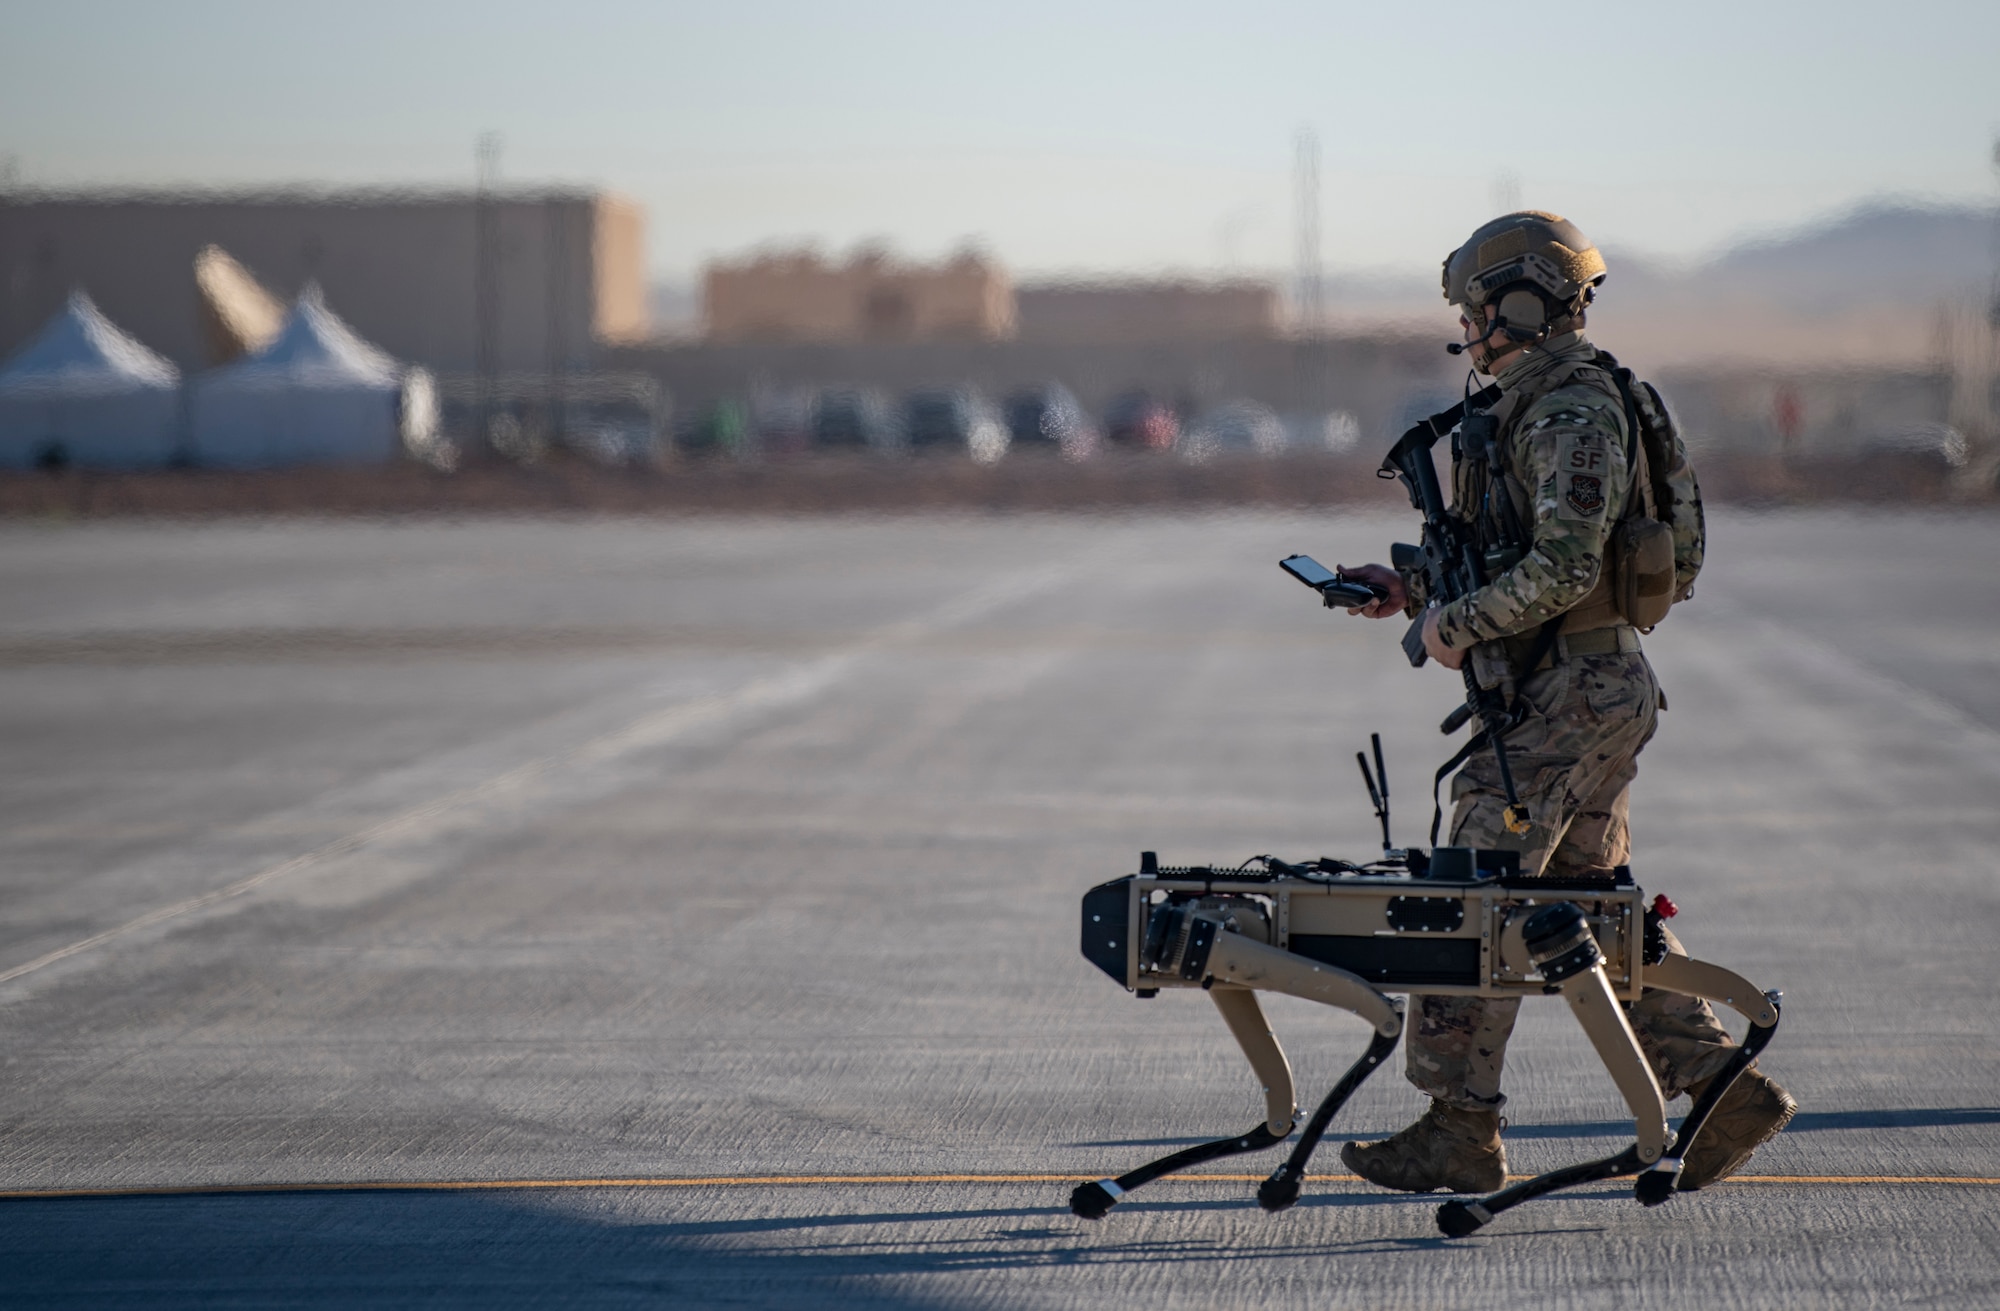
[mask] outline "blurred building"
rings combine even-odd
[[[871,247],[836,265],[809,251],[762,254],[737,263],[712,263],[704,274],[703,309],[707,338],[715,343],[985,341],[1009,339],[1015,331],[1014,291],[1005,272],[977,252],[966,251],[935,267],[903,262]]]
[[[648,330],[643,214],[635,205],[602,192],[505,190],[493,193],[305,192],[231,195],[15,193],[0,195],[0,357],[13,350],[81,288],[131,334],[187,370],[204,366],[256,329],[255,286],[287,301],[314,280],[358,332],[394,356],[442,371],[563,372],[590,367],[603,343],[639,338]],[[232,269],[203,254],[212,245],[227,253]]]
[[[1072,342],[1192,341],[1278,337],[1284,328],[1283,302],[1276,284],[1250,279],[1201,282],[1188,280],[1063,283],[1022,286],[1016,296],[1020,338],[1027,341]]]

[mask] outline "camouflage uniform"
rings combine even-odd
[[[1483,461],[1461,458],[1453,463],[1454,511],[1474,523],[1483,504],[1487,522],[1512,520],[1534,544],[1519,561],[1479,591],[1440,608],[1439,637],[1454,650],[1488,643],[1519,669],[1543,623],[1562,615],[1564,637],[1601,628],[1620,638],[1615,650],[1581,656],[1556,647],[1549,666],[1524,678],[1518,686],[1526,717],[1506,738],[1511,768],[1532,822],[1527,834],[1510,834],[1501,820],[1504,800],[1492,751],[1477,751],[1453,781],[1452,845],[1520,850],[1523,871],[1561,876],[1603,870],[1629,862],[1628,803],[1637,755],[1654,732],[1663,697],[1633,632],[1619,620],[1602,577],[1608,533],[1623,515],[1631,493],[1624,403],[1581,332],[1571,332],[1528,352],[1496,375],[1506,394],[1494,410],[1506,474],[1489,482]],[[1450,1106],[1491,1110],[1505,1103],[1499,1087],[1505,1049],[1520,1003],[1501,999],[1425,997],[1408,1045],[1408,1076],[1419,1089]],[[1673,993],[1650,989],[1628,1009],[1635,1031],[1669,1098],[1716,1072],[1731,1056],[1731,1041],[1705,1002]],[[1412,612],[1425,601],[1413,588]]]

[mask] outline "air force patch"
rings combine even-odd
[[[1568,477],[1568,485],[1564,497],[1565,505],[1576,518],[1594,518],[1603,510],[1604,502],[1601,477],[1572,472]]]
[[[1558,447],[1557,458],[1557,517],[1575,520],[1596,520],[1602,516],[1606,507],[1605,480],[1610,472],[1607,444],[1601,435],[1587,430],[1564,433]]]

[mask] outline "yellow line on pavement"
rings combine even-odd
[[[1991,1187],[2000,1185],[2000,1178],[1938,1175],[1852,1175],[1832,1176],[1810,1175],[1737,1175],[1727,1182],[1744,1183],[1805,1185],[1937,1185],[1946,1184]]]
[[[40,1200],[82,1198],[133,1198],[280,1193],[456,1192],[603,1189],[683,1189],[713,1187],[968,1184],[1072,1183],[1095,1181],[1103,1176],[1091,1174],[1022,1173],[935,1173],[903,1174],[731,1175],[546,1179],[368,1181],[217,1184],[80,1188],[25,1188],[0,1190],[0,1200]],[[1807,1186],[1949,1186],[2000,1187],[2000,1177],[1933,1175],[1737,1175],[1730,1183]],[[1198,1173],[1166,1176],[1159,1183],[1255,1183],[1267,1178],[1265,1174]],[[1353,1183],[1361,1180],[1353,1174],[1309,1175],[1317,1182]],[[1510,1182],[1533,1177],[1511,1174]]]

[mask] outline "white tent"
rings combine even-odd
[[[423,428],[430,417],[414,412],[431,393],[420,370],[409,370],[359,337],[326,307],[317,287],[309,286],[300,296],[275,339],[259,351],[195,379],[192,389],[191,419],[193,458],[203,466],[266,467],[314,463],[375,463],[394,459],[404,450],[406,434]]]
[[[180,423],[179,375],[173,365],[118,329],[79,290],[37,336],[0,369],[0,468],[53,464],[131,468],[164,466],[176,456]]]

